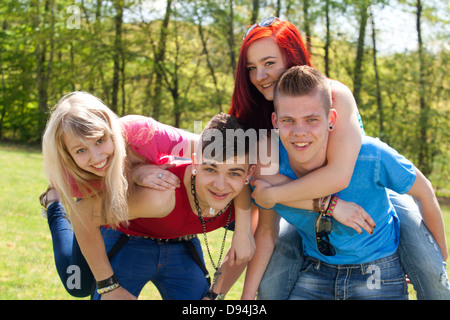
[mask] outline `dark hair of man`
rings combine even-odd
[[[245,157],[245,155],[249,154],[252,141],[256,141],[256,132],[252,134],[255,130],[248,130],[236,117],[224,113],[220,113],[213,117],[202,132],[200,139],[203,157],[204,156],[219,162],[224,162],[228,159],[232,159],[237,156],[240,157]]]
[[[309,66],[304,65],[302,66],[294,66],[285,71],[280,77],[275,87],[274,94],[274,98],[275,112],[277,108],[277,98],[283,95],[292,97],[317,94],[315,92],[319,92],[323,107],[324,107],[327,115],[331,106],[331,93],[329,81],[324,75],[315,69]]]

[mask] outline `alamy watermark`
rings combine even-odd
[[[211,160],[217,163],[222,163],[229,164],[233,163],[240,164],[260,164],[260,175],[273,175],[279,172],[279,139],[274,130],[259,129],[261,130],[249,129],[245,130],[241,129],[226,129],[224,135],[220,130],[213,128],[201,131],[201,121],[196,121],[194,125],[194,134],[201,134],[202,139],[206,146],[202,149],[200,144],[193,150],[189,150],[189,145],[184,141],[177,143],[170,153],[175,156],[190,157],[192,152],[195,152],[198,163],[202,163],[206,160]],[[248,149],[248,156],[245,158],[245,150]]]
[[[76,5],[72,5],[67,7],[67,13],[70,14],[66,22],[66,25],[68,29],[81,29],[81,10],[79,6]]]

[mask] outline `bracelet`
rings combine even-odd
[[[326,211],[326,205],[330,196],[328,196],[320,198],[320,209],[319,213],[322,213]]]
[[[213,300],[223,300],[225,299],[225,295],[223,294],[218,294],[212,291],[213,290],[208,290],[208,291],[205,295],[205,297],[210,299]]]
[[[50,200],[48,198],[48,192],[53,189],[56,189],[51,185],[49,185],[45,192],[41,194],[39,198],[41,206],[43,207],[43,211],[45,211],[46,212],[48,208],[52,203],[60,201],[58,200],[60,199]]]
[[[314,199],[313,200],[313,211],[317,213],[320,213],[320,207],[319,203],[320,199],[318,198]]]
[[[116,275],[114,273],[112,276],[104,280],[96,282],[97,290],[97,291],[100,295],[111,292],[112,291],[120,287],[120,283],[119,283]]]
[[[98,294],[101,295],[111,292],[120,287],[120,284],[118,283],[116,283],[112,285],[101,289],[97,289]]]
[[[333,194],[331,197],[330,202],[326,211],[326,215],[331,216],[332,216],[332,212],[333,213],[336,206],[337,202],[339,198],[337,194]]]

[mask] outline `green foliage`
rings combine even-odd
[[[322,0],[286,1],[215,0],[171,1],[171,10],[165,21],[166,1],[159,2],[146,0],[101,1],[61,0],[20,1],[4,0],[0,6],[0,139],[30,142],[39,142],[50,109],[62,95],[75,90],[88,91],[100,97],[120,115],[135,114],[153,116],[162,122],[192,130],[194,120],[202,120],[205,124],[211,116],[221,111],[228,111],[234,84],[234,72],[242,37],[249,25],[265,16],[277,14],[290,20],[306,35],[311,46],[313,64],[321,71],[325,73],[325,47],[329,54],[329,76],[346,84],[353,90],[358,86],[359,108],[367,134],[380,137],[425,170],[437,189],[447,194],[449,188],[448,176],[449,60],[446,7],[437,1],[428,1],[422,5],[422,29],[429,31],[424,37],[422,54],[415,50],[377,52],[377,71],[380,81],[377,87],[372,57],[374,48],[370,38],[371,26],[367,23],[365,42],[358,38],[361,22],[361,7],[371,6],[371,13],[379,14],[381,9],[391,6],[408,13],[410,21],[416,22],[416,2],[399,0],[383,1],[347,1]],[[329,7],[330,37],[326,43],[325,5]],[[377,35],[378,46],[390,41]],[[383,16],[376,16],[375,23],[387,21]],[[356,59],[362,64],[355,75]],[[421,114],[421,94],[426,108]],[[381,97],[381,107],[377,105],[377,94]],[[421,129],[427,128],[424,139]],[[74,6],[79,11],[69,11]],[[422,161],[419,154],[427,156]],[[411,28],[410,33],[415,34],[416,30]],[[383,117],[380,123],[380,107]],[[376,32],[381,26],[375,24]]]

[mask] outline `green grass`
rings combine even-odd
[[[43,172],[42,157],[38,149],[29,147],[0,144],[0,300],[51,300],[76,299],[68,294],[63,288],[55,268],[51,239],[46,220],[40,214],[41,209],[38,198],[48,185]],[[208,238],[213,258],[217,259],[224,229],[208,234]],[[157,300],[161,299],[159,293],[150,282],[142,292],[140,299],[148,299]],[[239,299],[241,294],[244,274],[227,295],[227,299]],[[450,239],[450,206],[446,205],[442,207],[445,216],[447,239]],[[205,251],[208,270],[212,271],[211,265]],[[411,287],[410,294],[410,299],[415,299],[415,294]],[[230,243],[232,235],[231,231],[227,237],[227,242]],[[199,238],[203,243],[203,236]]]

